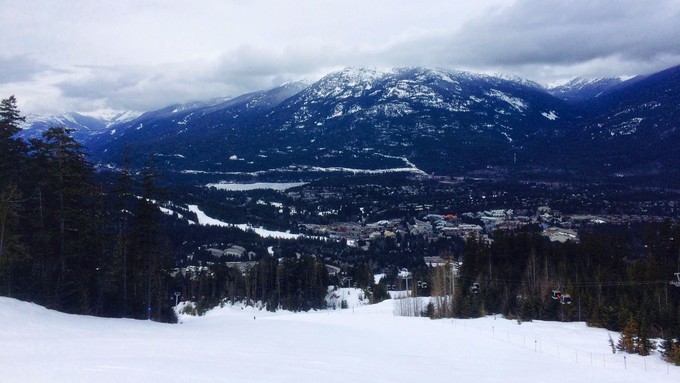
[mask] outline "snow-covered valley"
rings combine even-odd
[[[386,300],[380,304],[304,313],[277,312],[273,313],[237,305],[214,309],[202,317],[182,316],[178,325],[123,319],[109,319],[62,314],[32,304],[0,297],[0,368],[2,381],[13,382],[316,382],[500,382],[671,382],[680,380],[680,369],[663,363],[657,352],[648,357],[610,353],[607,330],[586,327],[584,323],[530,322],[522,323],[491,316],[478,319],[431,319],[394,316],[398,300]]]

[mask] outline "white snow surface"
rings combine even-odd
[[[532,322],[522,323],[491,316],[478,319],[435,320],[394,316],[397,301],[389,300],[376,305],[303,313],[278,312],[272,313],[249,307],[227,305],[210,311],[203,317],[181,317],[181,324],[174,325],[127,319],[109,319],[58,313],[33,304],[3,297],[0,301],[0,369],[3,382],[82,382],[116,383],[135,382],[354,382],[505,382],[617,383],[632,382],[677,382],[680,378],[680,368],[667,365],[656,354],[646,358],[630,355],[614,354],[609,351],[607,330],[587,328],[584,323]]]
[[[513,141],[511,137],[505,132],[501,132],[503,131],[499,132],[504,136],[505,136],[508,141],[508,142],[512,142]]]
[[[496,89],[492,89],[484,94],[490,96],[495,97],[507,103],[514,108],[519,112],[522,112],[526,110],[528,106],[523,100],[515,97],[510,96]]]
[[[107,122],[107,127],[115,123],[118,123],[130,121],[140,116],[142,114],[139,112],[127,110],[105,109],[101,109],[96,111],[84,112],[79,112],[79,114],[99,119]]]
[[[244,231],[251,230],[261,237],[266,238],[294,239],[300,237],[300,234],[293,234],[289,232],[274,231],[265,229],[262,227],[254,227],[248,224],[233,224],[224,222],[208,216],[196,205],[187,205],[188,210],[195,213],[197,217],[199,225],[208,226],[230,227],[234,227]]]
[[[556,111],[550,111],[548,112],[542,112],[541,114],[546,118],[549,120],[553,121],[557,119],[558,117],[558,115],[554,112]]]
[[[280,191],[304,185],[307,183],[305,182],[273,183],[260,182],[258,183],[237,183],[221,182],[219,183],[211,183],[206,185],[206,187],[212,187],[220,190],[233,191],[248,191],[258,189],[267,189],[280,190]]]
[[[404,167],[381,169],[365,169],[341,167],[324,167],[305,165],[289,165],[288,167],[276,168],[251,172],[231,172],[209,171],[196,170],[188,169],[179,171],[183,174],[201,174],[224,175],[228,176],[233,175],[240,175],[259,176],[271,173],[290,173],[307,172],[330,173],[374,174],[381,174],[405,172],[426,175],[428,174],[419,168],[405,157],[400,157],[387,155],[376,153],[376,155],[403,160],[406,166]],[[284,190],[305,183],[261,183],[245,184],[231,183],[223,181],[218,183],[212,183],[205,185],[208,187],[215,187],[221,189],[232,191],[245,190],[252,190],[247,188],[269,188],[277,190]]]

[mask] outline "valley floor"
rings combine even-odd
[[[125,319],[108,319],[62,314],[32,304],[0,297],[0,380],[10,382],[364,382],[586,382],[677,382],[680,378],[680,368],[665,364],[657,353],[645,358],[633,355],[611,354],[607,330],[590,328],[581,323],[531,322],[521,323],[492,316],[478,319],[435,320],[395,316],[396,300],[346,309],[299,313],[261,311],[254,308],[230,305],[212,310],[202,317],[181,316],[181,324],[173,325]],[[612,333],[615,341],[619,334]]]

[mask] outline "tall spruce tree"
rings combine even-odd
[[[132,317],[172,322],[176,320],[169,304],[167,287],[171,278],[167,270],[172,266],[172,253],[165,233],[161,226],[162,214],[159,207],[164,196],[163,190],[157,186],[157,181],[160,177],[155,168],[150,155],[141,173],[141,195],[138,201],[130,227],[130,245],[128,257],[131,278],[128,282],[130,287],[128,302],[132,311]]]
[[[18,230],[19,220],[19,213],[22,207],[22,195],[20,179],[19,175],[23,173],[27,154],[25,142],[15,137],[21,129],[19,125],[24,120],[17,107],[17,101],[13,95],[8,98],[0,101],[0,277],[5,280],[5,291],[9,296],[11,292],[11,270],[12,263],[10,257],[22,247]]]
[[[43,133],[42,140],[31,139],[31,150],[33,165],[33,171],[36,175],[33,196],[38,199],[34,206],[37,210],[39,224],[36,245],[42,247],[35,252],[44,279],[43,293],[51,295],[51,302],[55,307],[72,312],[89,312],[91,308],[91,283],[96,271],[95,263],[91,254],[94,245],[92,231],[96,227],[93,203],[94,190],[92,182],[93,166],[86,160],[83,146],[72,137],[72,129],[61,127],[52,127]]]
[[[118,316],[127,317],[130,315],[129,299],[130,299],[128,284],[131,279],[130,270],[129,252],[130,240],[130,222],[132,218],[136,203],[136,199],[134,195],[134,187],[135,181],[133,178],[129,155],[128,147],[126,146],[124,150],[124,162],[113,191],[114,197],[114,210],[113,214],[116,227],[115,228],[116,237],[115,244],[115,252],[113,266],[113,272],[116,278],[118,287]]]
[[[26,145],[22,140],[16,137],[16,134],[21,131],[20,123],[26,119],[21,116],[17,106],[17,100],[13,95],[8,98],[0,101],[0,190],[12,183],[17,182],[17,178],[22,172],[26,156]]]
[[[4,293],[8,296],[12,296],[12,273],[16,255],[21,255],[23,246],[18,230],[19,216],[21,208],[20,192],[14,183],[3,187],[0,191],[0,281],[5,280],[0,289],[0,294]]]

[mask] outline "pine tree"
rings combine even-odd
[[[130,315],[129,299],[130,299],[129,291],[130,269],[129,251],[130,243],[130,222],[136,201],[133,194],[134,181],[130,164],[129,151],[127,145],[124,150],[124,163],[119,175],[113,191],[114,197],[114,210],[113,214],[116,227],[116,235],[113,271],[114,277],[116,279],[119,291],[118,306],[118,316],[127,317]]]
[[[56,307],[73,312],[91,312],[92,284],[96,273],[96,266],[91,253],[97,246],[93,231],[97,227],[94,200],[94,190],[92,182],[93,166],[86,160],[82,145],[71,136],[73,130],[61,127],[52,127],[43,134],[43,140],[31,139],[32,168],[36,178],[33,195],[37,200],[37,210],[39,226],[35,236],[36,256],[43,279],[43,293],[51,295],[52,302]]]
[[[21,130],[19,123],[26,119],[21,116],[16,104],[17,102],[13,95],[8,98],[0,101],[0,189],[4,189],[9,184],[13,182],[18,182],[17,178],[22,172],[24,166],[26,151],[26,146],[24,142],[14,136]]]
[[[615,345],[613,340],[611,336],[611,334],[608,334],[609,339],[608,339],[610,347],[612,351],[612,354],[615,354],[616,352],[616,345]]]
[[[21,129],[19,125],[25,119],[20,114],[16,104],[17,100],[13,95],[8,98],[0,101],[0,278],[4,278],[7,296],[11,294],[12,261],[11,254],[18,254],[18,250],[23,247],[20,239],[19,226],[19,213],[22,208],[22,178],[18,176],[24,172],[27,155],[26,144],[15,136]]]
[[[639,323],[636,340],[636,347],[635,352],[643,356],[649,356],[652,350],[656,349],[656,345],[650,340],[648,333],[648,329],[646,324],[646,320],[642,319]]]
[[[617,348],[619,351],[623,351],[627,353],[634,353],[636,350],[636,335],[638,328],[637,322],[632,317],[628,319],[619,339],[617,344]]]
[[[140,319],[149,319],[172,322],[176,321],[167,298],[167,286],[171,278],[167,271],[172,265],[172,252],[161,226],[161,212],[159,208],[164,192],[156,184],[160,176],[156,171],[150,156],[141,173],[142,177],[140,181],[142,194],[138,201],[130,227],[130,243],[127,260],[129,264],[131,279],[127,281],[130,289],[128,303],[132,317]]]
[[[432,269],[432,275],[431,279],[432,283],[432,288],[431,293],[434,300],[434,306],[437,317],[453,317],[453,285],[452,281],[453,275],[453,265],[448,261],[445,266],[437,266]]]
[[[19,213],[21,209],[20,190],[14,185],[7,185],[4,189],[0,189],[0,279],[5,281],[4,286],[4,293],[8,296],[12,296],[12,268],[14,260],[13,254],[21,253],[22,244],[18,230]],[[3,289],[0,289],[1,293]]]
[[[671,338],[667,338],[662,342],[661,346],[661,350],[664,360],[675,365],[680,365],[680,341],[676,339]]]
[[[9,185],[0,191],[0,262],[2,262],[5,251],[6,245],[5,243],[7,238],[11,237],[10,230],[11,232],[12,221],[17,220],[20,207],[19,191],[15,185]]]

